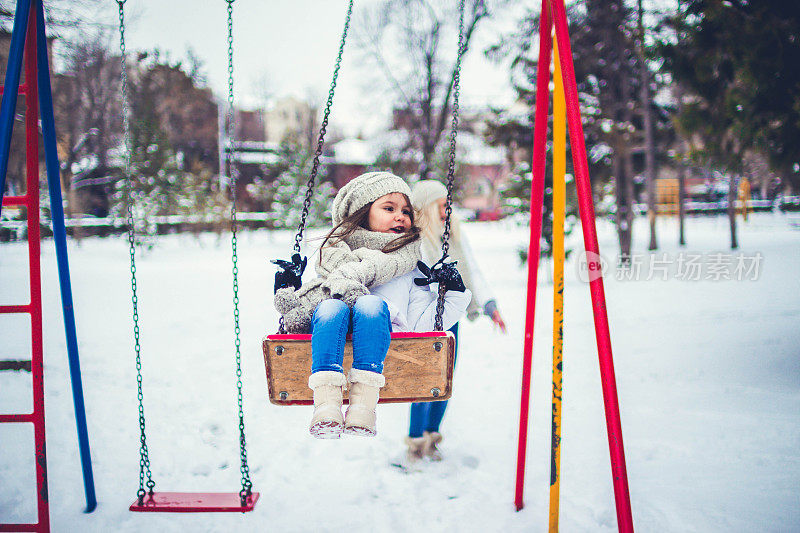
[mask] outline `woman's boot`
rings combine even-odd
[[[409,437],[405,437],[405,442],[407,446],[406,455],[406,460],[408,465],[412,465],[422,460],[425,455],[425,450],[427,441],[425,437]]]
[[[425,440],[424,451],[424,455],[428,457],[432,461],[436,462],[441,461],[443,457],[438,447],[442,440],[442,435],[437,432],[426,432],[422,433]]]

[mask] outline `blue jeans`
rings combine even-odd
[[[412,403],[410,410],[409,437],[413,438],[422,437],[423,431],[434,432],[438,432],[448,403],[448,400],[443,401],[421,402]],[[458,323],[448,330],[454,334],[456,341],[456,347],[454,355],[454,365],[458,350]]]
[[[312,374],[321,371],[330,371],[343,372],[343,353],[347,333],[352,331],[353,357],[353,368],[372,372],[381,373],[390,342],[391,326],[389,309],[385,301],[380,297],[373,295],[366,295],[359,298],[351,310],[343,301],[335,299],[328,299],[321,302],[313,313],[311,329],[312,337]]]

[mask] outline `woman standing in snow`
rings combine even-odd
[[[470,320],[474,320],[482,313],[488,317],[505,333],[506,327],[497,307],[496,301],[489,289],[475,261],[470,246],[460,230],[460,223],[457,217],[451,215],[451,222],[449,244],[449,259],[457,261],[457,267],[467,288],[472,291],[473,297],[467,309],[467,315]],[[417,223],[421,229],[422,239],[421,247],[423,260],[426,264],[431,265],[440,259],[446,212],[447,188],[441,183],[434,180],[422,180],[415,185],[411,196],[412,204],[417,214]],[[442,439],[439,428],[447,406],[447,401],[412,403],[410,411],[409,433],[405,440],[407,445],[406,463],[410,465],[426,457],[433,461],[440,461],[442,456],[438,446]],[[458,352],[458,323],[449,328],[456,337],[456,357]]]
[[[312,333],[312,365],[309,386],[313,391],[314,411],[309,430],[316,438],[339,438],[342,433],[372,436],[376,434],[376,407],[380,388],[386,384],[382,373],[392,331],[431,331],[436,314],[438,287],[418,286],[413,280],[426,277],[416,268],[420,257],[420,231],[415,224],[410,199],[411,190],[401,178],[387,172],[371,172],[356,177],[339,190],[333,202],[332,211],[334,226],[321,245],[316,268],[318,276],[298,289],[284,285],[275,294],[275,306],[282,315],[288,333]],[[443,317],[445,328],[454,325],[464,313],[472,297],[457,275],[447,287]],[[347,381],[342,364],[347,332],[352,332],[353,364]],[[346,414],[342,416],[343,388],[348,382],[349,404]]]

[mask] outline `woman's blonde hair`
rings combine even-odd
[[[441,220],[439,206],[437,201],[433,201],[424,206],[415,206],[416,216],[416,226],[420,228],[423,239],[440,247],[444,229],[444,224]],[[460,222],[457,216],[451,214],[450,223],[450,239],[457,242],[460,240]]]

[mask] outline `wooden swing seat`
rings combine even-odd
[[[399,332],[391,334],[391,343],[384,364],[385,387],[381,389],[379,403],[420,402],[446,400],[452,395],[453,370],[455,347],[455,338],[451,332]],[[312,391],[308,386],[311,364],[311,334],[277,334],[266,336],[262,343],[270,401],[274,405],[313,405]],[[344,367],[346,375],[352,364],[352,343],[348,335],[344,353]],[[348,402],[346,391],[344,402]]]
[[[131,504],[129,510],[136,512],[178,512],[182,513],[201,512],[247,512],[252,511],[260,495],[258,492],[253,492],[247,499],[243,506],[238,492],[212,493],[157,492],[150,495],[145,495],[143,504],[139,505],[138,499]]]

